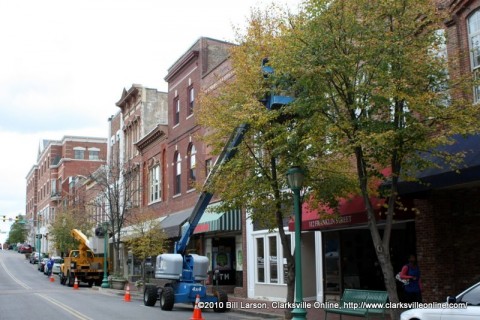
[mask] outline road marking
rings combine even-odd
[[[43,295],[37,293],[36,295],[49,302],[55,305],[69,313],[78,319],[83,320],[94,320],[92,319],[87,316],[68,306],[50,297],[42,296]]]
[[[1,260],[0,259],[0,263],[3,268],[5,271],[14,281],[25,289],[29,290],[33,289],[31,287],[27,285],[23,282],[16,278],[8,269],[5,265],[3,261]]]
[[[89,317],[62,303],[50,297],[47,297],[39,293],[34,294],[45,300],[55,305],[69,313],[79,320],[93,320],[93,319]],[[0,260],[0,264],[4,270],[6,274],[7,274],[18,284],[25,289],[30,290],[33,288],[29,286],[20,280],[15,277],[8,269],[2,260]]]

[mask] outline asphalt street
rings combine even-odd
[[[191,319],[193,312],[192,305],[177,304],[172,311],[162,311],[157,303],[155,307],[145,307],[141,299],[134,299],[130,302],[124,302],[123,297],[108,290],[100,290],[81,285],[78,291],[70,287],[61,285],[55,276],[55,282],[50,282],[48,278],[37,270],[37,265],[30,264],[23,254],[12,251],[0,250],[0,320],[44,319],[53,320],[60,319],[64,320],[75,319],[80,320],[161,319],[178,320]],[[215,313],[210,310],[202,310],[202,315],[205,320],[226,319],[234,320],[239,319],[261,319],[257,316],[241,314],[233,312],[221,313]]]

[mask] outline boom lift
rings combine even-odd
[[[60,267],[60,284],[65,285],[68,281],[68,286],[74,286],[75,276],[79,282],[87,282],[91,287],[95,282],[95,285],[100,286],[103,278],[103,268],[104,258],[100,257],[95,257],[88,240],[84,233],[77,229],[72,229],[71,234],[79,243],[78,250],[71,250],[68,256],[64,259],[64,263]]]
[[[156,258],[155,279],[165,279],[170,281],[163,287],[158,287],[154,285],[146,285],[144,293],[144,305],[153,307],[158,299],[162,310],[172,310],[175,303],[194,303],[197,295],[200,295],[200,301],[211,303],[215,312],[222,312],[226,310],[227,294],[220,290],[214,290],[213,295],[207,295],[206,288],[202,281],[207,279],[209,261],[207,257],[194,254],[186,254],[186,249],[189,241],[204,212],[213,196],[206,188],[212,181],[219,168],[235,156],[237,149],[250,125],[245,123],[236,128],[216,161],[204,184],[203,190],[188,220],[188,227],[174,247],[174,253],[161,254]],[[279,108],[283,105],[292,102],[292,97],[269,94],[262,102],[268,110]],[[273,73],[273,69],[267,65],[268,60],[264,59],[262,67],[265,77]]]

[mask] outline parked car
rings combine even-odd
[[[34,252],[30,255],[29,262],[32,264],[37,264],[39,261],[39,254],[38,252]],[[41,253],[43,254],[40,254],[40,260],[45,257],[45,254]]]
[[[55,275],[56,274],[60,273],[60,266],[64,261],[61,257],[55,256],[53,257],[52,257],[54,261],[53,268],[52,266],[52,271]],[[48,271],[46,266],[45,264],[43,273],[46,275],[48,275]],[[48,259],[49,260],[48,258],[45,263],[48,263]]]
[[[31,246],[27,244],[24,244],[20,246],[18,252],[23,254],[26,253],[32,253],[33,251],[33,250],[32,246]]]
[[[39,264],[37,269],[39,270],[37,271],[44,272],[47,261],[48,263],[49,258],[43,257],[45,258],[42,258]]]
[[[447,297],[447,303],[437,308],[425,308],[411,309],[406,311],[401,314],[401,320],[452,320],[475,319],[480,319],[480,282],[479,282],[456,296],[452,297]],[[463,307],[459,305],[463,303]]]

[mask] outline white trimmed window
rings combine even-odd
[[[196,181],[196,154],[197,152],[195,146],[191,143],[190,143],[187,154],[188,156],[188,172],[189,170],[188,176],[189,184],[189,188],[193,188]]]
[[[193,87],[194,86],[191,86],[188,91],[189,101],[188,115],[189,115],[193,114],[195,102],[195,91]]]
[[[152,202],[157,201],[161,199],[161,190],[160,169],[160,165],[155,165],[157,166],[153,166],[150,170],[150,202]]]
[[[479,78],[480,66],[480,10],[478,10],[469,17],[467,21],[470,55],[471,67],[473,73],[474,71],[475,78]],[[474,95],[474,102],[476,103],[480,102],[480,86],[475,86],[473,91]]]
[[[175,125],[179,124],[180,118],[180,100],[177,96],[174,100],[174,125]]]
[[[256,272],[255,279],[257,283],[274,284],[287,284],[287,271],[286,250],[282,247],[279,233],[267,233],[269,234],[255,237],[255,244],[256,264],[255,268]],[[292,239],[291,235],[287,233],[287,238],[293,252]]]
[[[96,148],[89,148],[88,150],[89,156],[89,160],[98,160],[100,159],[99,155],[100,149]]]
[[[74,159],[78,159],[81,160],[85,159],[85,151],[86,149],[82,147],[75,147],[73,148],[74,152]]]
[[[176,195],[181,193],[181,156],[179,152],[176,152],[174,158],[174,164],[173,169],[174,177],[174,194]]]

